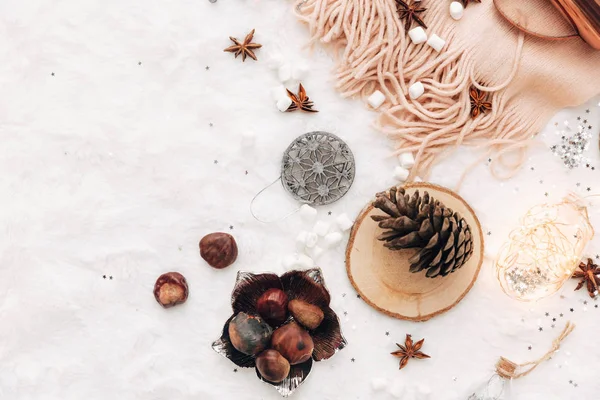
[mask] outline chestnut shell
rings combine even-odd
[[[240,312],[230,321],[228,331],[230,340],[235,349],[247,355],[255,355],[261,352],[268,346],[272,333],[272,328],[267,324],[258,316],[253,316]]]
[[[271,288],[262,294],[257,301],[257,305],[256,305],[258,313],[271,325],[278,326],[284,323],[287,319],[288,305],[288,297],[283,290],[276,288]]]
[[[189,294],[189,290],[187,282],[184,276],[177,272],[169,272],[160,276],[157,280],[154,287],[154,295],[156,300],[162,307],[167,308],[173,307],[173,306],[184,303],[187,299]]]
[[[275,349],[293,365],[301,363],[311,358],[314,348],[314,343],[309,333],[298,324],[293,321],[279,328],[273,333],[271,342],[273,349]]]
[[[270,382],[278,383],[284,380],[288,375],[290,371],[290,363],[277,351],[272,349],[268,349],[259,354],[256,359],[256,367],[264,379]]]
[[[317,306],[306,302],[302,300],[295,299],[289,302],[288,307],[290,312],[296,321],[306,328],[312,330],[316,329],[322,322],[324,318],[324,312]]]
[[[207,235],[202,238],[199,243],[200,253],[201,257],[212,267],[218,269],[222,269],[227,267],[236,261],[238,254],[237,244],[232,235],[220,232],[215,232]]]

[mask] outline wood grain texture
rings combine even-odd
[[[572,23],[581,37],[589,44],[596,49],[600,49],[600,0],[553,0],[553,2],[564,16]]]

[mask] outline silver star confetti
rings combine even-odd
[[[566,125],[567,129],[559,131],[556,133],[561,136],[561,143],[557,145],[553,145],[551,149],[553,153],[558,156],[567,168],[572,169],[584,164],[589,161],[584,155],[584,153],[589,147],[590,140],[592,135],[583,125],[579,125],[577,130],[574,134],[570,135],[568,131],[568,125]]]
[[[512,268],[505,271],[504,275],[508,288],[522,297],[527,296],[538,290],[540,286],[546,285],[551,281],[551,277],[543,271],[534,268],[525,270],[518,268]]]

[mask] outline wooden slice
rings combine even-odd
[[[470,259],[461,268],[445,277],[427,278],[424,271],[417,273],[410,273],[408,259],[418,250],[410,249],[395,251],[387,249],[377,237],[383,230],[369,216],[386,214],[369,204],[359,215],[352,229],[346,252],[346,268],[349,279],[364,301],[379,311],[396,318],[415,321],[425,321],[452,308],[466,295],[473,285],[478,275],[483,259],[483,236],[479,221],[470,206],[457,194],[445,188],[427,183],[411,183],[404,186],[407,194],[412,195],[417,188],[422,194],[425,190],[433,197],[461,215],[472,228],[474,251]]]
[[[555,40],[572,38],[578,36],[578,32],[566,15],[564,15],[554,1],[548,0],[494,0],[494,4],[496,8],[505,19],[519,29],[535,36]]]

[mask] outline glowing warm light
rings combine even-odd
[[[496,262],[497,277],[503,289],[509,296],[522,301],[537,300],[555,293],[572,275],[582,257],[583,250],[594,235],[594,231],[589,221],[587,210],[581,199],[574,195],[569,195],[561,203],[536,206],[529,210],[522,220],[522,225],[510,233],[508,242],[500,249]]]

